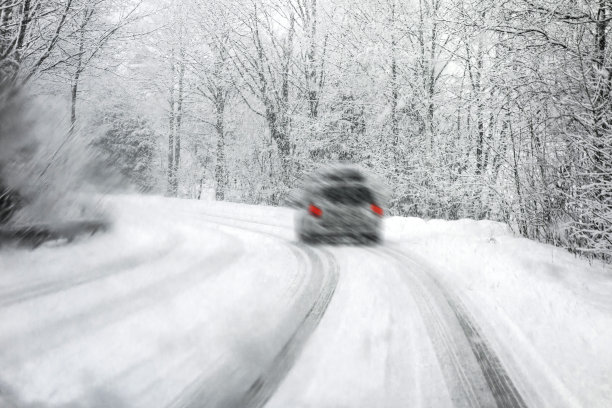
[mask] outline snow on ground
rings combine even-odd
[[[340,281],[326,315],[296,364],[267,406],[271,408],[297,407],[452,407],[451,399],[434,351],[416,305],[398,270],[387,260],[360,248],[337,247],[335,253],[341,272]]]
[[[448,221],[393,217],[387,220],[386,232],[388,244],[401,248],[414,259],[415,264],[426,267],[441,281],[460,295],[485,331],[503,353],[501,357],[512,369],[516,378],[527,378],[529,382],[522,389],[537,389],[537,395],[530,396],[542,406],[607,407],[612,406],[612,294],[612,268],[599,263],[590,264],[562,249],[539,243],[514,235],[506,225],[497,222],[468,220]]]
[[[112,231],[66,245],[44,246],[35,250],[1,249],[0,258],[0,405],[82,406],[155,407],[187,405],[192,395],[204,396],[209,406],[220,406],[256,380],[295,331],[308,300],[308,284],[316,269],[294,243],[292,209],[136,196],[109,197],[108,202],[116,221]],[[453,384],[438,345],[432,341],[428,318],[416,303],[414,283],[405,274],[417,270],[430,275],[462,300],[530,406],[612,407],[612,268],[578,259],[563,250],[514,236],[505,225],[486,221],[444,221],[394,217],[386,220],[386,242],[380,247],[324,246],[339,267],[339,282],[324,316],[267,406],[273,407],[444,407],[453,405]],[[384,247],[399,249],[408,257],[401,262],[388,256]]]
[[[199,214],[188,201],[151,198],[125,197],[113,200],[117,225],[110,233],[65,246],[40,248],[35,250],[3,250],[0,254],[0,283],[3,305],[0,310],[0,403],[14,403],[19,406],[37,402],[52,406],[74,403],[84,406],[167,406],[195,379],[211,389],[237,386],[254,374],[259,366],[272,358],[296,325],[294,320],[274,311],[292,308],[306,278],[307,269],[297,264],[298,260],[288,248],[265,236],[244,231],[238,236],[198,219]],[[46,286],[56,290],[40,294]]]

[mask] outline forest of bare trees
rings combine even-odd
[[[63,142],[78,139],[112,152],[120,151],[121,173],[143,189],[180,197],[201,198],[207,194],[220,200],[279,204],[302,176],[320,164],[341,160],[357,162],[383,177],[393,193],[388,206],[390,214],[434,218],[485,218],[506,222],[520,234],[570,249],[583,255],[609,259],[612,255],[612,53],[610,29],[612,0],[374,0],[363,2],[332,0],[0,0],[0,72],[2,108],[6,113],[15,89],[26,88],[30,99],[50,98],[69,119]],[[12,182],[6,154],[0,152],[0,219],[7,219],[21,187]],[[51,165],[57,156],[51,153],[42,168]]]

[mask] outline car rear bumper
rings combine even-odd
[[[300,234],[300,240],[307,243],[344,244],[342,243],[351,244],[357,243],[362,244],[372,244],[379,243],[381,239],[379,234],[370,232],[360,233],[351,232],[353,233],[315,234]]]

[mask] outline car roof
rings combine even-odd
[[[322,180],[334,182],[365,182],[365,177],[362,171],[355,166],[347,165],[335,165],[333,166],[328,166],[318,170],[312,176],[317,180]]]

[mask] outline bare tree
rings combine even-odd
[[[241,14],[242,23],[247,27],[246,39],[237,38],[234,43],[234,62],[246,91],[255,96],[263,107],[263,112],[249,104],[257,114],[266,120],[272,140],[275,142],[282,172],[281,179],[283,184],[288,185],[291,177],[292,165],[290,136],[291,94],[294,57],[295,11],[284,2],[268,3],[259,0],[253,0],[248,10]],[[247,96],[241,93],[243,101],[248,102]]]

